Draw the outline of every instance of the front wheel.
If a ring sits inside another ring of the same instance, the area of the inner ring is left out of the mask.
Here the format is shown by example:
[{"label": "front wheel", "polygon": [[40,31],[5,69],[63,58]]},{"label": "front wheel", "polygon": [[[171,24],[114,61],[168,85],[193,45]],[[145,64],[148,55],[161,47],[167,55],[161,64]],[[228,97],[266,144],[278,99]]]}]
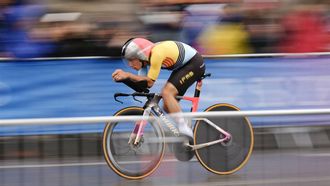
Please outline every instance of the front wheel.
[{"label": "front wheel", "polygon": [[[110,122],[106,123],[103,135],[103,148],[105,159],[110,168],[116,173],[121,176],[128,179],[141,179],[153,173],[159,165],[164,154],[165,143],[163,130],[158,122],[154,120],[152,120],[146,124],[143,135],[138,144],[134,144],[132,141],[130,143],[131,134],[134,130],[137,121],[130,121]],[[115,115],[116,116],[142,115],[144,110],[139,107],[127,107],[117,112]]]},{"label": "front wheel", "polygon": [[[231,174],[241,169],[247,162],[252,152],[254,143],[254,136],[253,129],[247,117],[206,117],[204,118],[215,124],[222,129],[231,134],[232,137],[230,141],[220,143],[196,150],[195,153],[197,158],[202,165],[208,170],[214,173],[222,175]],[[194,145],[199,144],[217,140],[224,137],[221,133],[201,118],[201,120],[198,120],[194,128]],[[238,111],[239,109],[233,105],[225,104],[216,104],[204,110],[205,112],[220,111]]]}]

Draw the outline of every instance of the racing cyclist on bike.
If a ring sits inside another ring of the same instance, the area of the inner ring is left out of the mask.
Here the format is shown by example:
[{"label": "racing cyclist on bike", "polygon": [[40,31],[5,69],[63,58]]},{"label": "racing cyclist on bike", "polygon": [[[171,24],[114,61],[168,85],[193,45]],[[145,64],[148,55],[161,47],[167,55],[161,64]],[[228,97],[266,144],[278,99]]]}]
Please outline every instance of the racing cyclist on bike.
[{"label": "racing cyclist on bike", "polygon": [[[164,104],[164,110],[168,113],[181,113],[182,111],[177,99],[176,96],[183,96],[189,87],[195,82],[201,78],[205,71],[205,65],[202,56],[192,47],[184,43],[176,41],[163,41],[155,43],[143,38],[131,38],[122,46],[122,56],[130,67],[138,71],[138,75],[118,69],[115,70],[112,75],[114,81],[121,82],[128,79],[136,83],[136,85],[142,86],[141,90],[152,87],[160,74],[161,68],[173,71],[162,89],[161,93]],[[180,133],[193,139],[193,133],[191,128],[189,125],[187,120],[180,116],[175,118],[174,118],[178,126],[178,129]]]}]

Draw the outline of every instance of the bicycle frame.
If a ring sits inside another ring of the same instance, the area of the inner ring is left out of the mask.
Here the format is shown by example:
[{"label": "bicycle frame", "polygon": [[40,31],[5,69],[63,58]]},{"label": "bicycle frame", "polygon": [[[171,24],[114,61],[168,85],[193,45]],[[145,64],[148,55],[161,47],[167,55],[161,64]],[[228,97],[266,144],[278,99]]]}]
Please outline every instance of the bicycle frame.
[{"label": "bicycle frame", "polygon": [[[188,127],[194,128],[192,139],[186,136],[180,132],[181,126],[175,121],[184,119],[188,116],[180,112],[175,115],[169,115],[159,106],[162,96],[154,93],[149,93],[149,89],[142,91],[138,91],[139,85],[129,79],[122,82],[137,92],[131,93],[115,93],[114,96],[115,101],[123,103],[118,97],[131,97],[136,101],[143,103],[143,101],[135,98],[142,97],[147,99],[144,103],[143,108],[136,106],[132,106],[124,108],[116,112],[115,116],[126,116],[139,115],[144,114],[138,119],[120,120],[107,123],[103,135],[103,149],[106,161],[110,168],[116,173],[124,178],[133,179],[141,179],[153,173],[159,166],[161,161],[165,154],[166,142],[168,142],[173,151],[173,155],[180,161],[188,161],[195,156],[200,164],[209,171],[219,175],[226,175],[231,174],[241,169],[247,162],[252,152],[254,141],[252,126],[247,117],[233,118],[217,118],[215,119],[207,114],[190,115],[188,123],[195,119],[195,124]],[[178,96],[176,99],[192,101],[191,112],[196,112],[198,108],[200,93],[202,85],[202,80],[211,74],[204,74],[196,84],[194,97],[184,96]],[[223,111],[239,111],[240,109],[233,105],[225,103],[216,103],[204,109],[204,112]]]},{"label": "bicycle frame", "polygon": [[[152,99],[148,100],[144,106],[144,111],[143,116],[146,117],[152,115],[161,121],[161,123],[165,124],[173,134],[174,136],[179,137],[180,135],[178,128],[175,126],[174,122],[170,120],[170,118],[166,116],[165,112],[160,108],[158,104],[161,99],[160,95],[155,94],[155,95]],[[213,127],[221,133],[224,137],[217,140],[195,145],[185,144],[193,150],[195,150],[219,143],[225,142],[231,139],[231,135],[227,132],[213,123],[213,122],[205,118],[197,118],[194,120],[202,120]],[[199,98],[202,85],[202,80],[199,80],[196,84],[195,90],[194,97],[184,96],[178,96],[175,98],[186,100],[192,102],[191,112],[196,112],[198,109]],[[142,120],[137,122],[129,140],[129,144],[134,139],[134,145],[138,144],[143,135],[145,126],[146,126],[147,122],[146,120]]]}]

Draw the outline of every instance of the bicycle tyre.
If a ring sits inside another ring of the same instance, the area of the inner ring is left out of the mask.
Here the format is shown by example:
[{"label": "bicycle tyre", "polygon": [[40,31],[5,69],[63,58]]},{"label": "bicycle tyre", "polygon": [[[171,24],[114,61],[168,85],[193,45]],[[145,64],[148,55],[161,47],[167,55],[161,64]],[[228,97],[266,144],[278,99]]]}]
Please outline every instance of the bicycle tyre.
[{"label": "bicycle tyre", "polygon": [[[221,175],[226,175],[231,174],[241,169],[248,161],[251,155],[253,149],[254,143],[254,135],[252,126],[247,117],[209,117],[211,118],[204,117],[212,122],[232,135],[231,141],[227,143],[221,143],[213,145],[203,148],[195,150],[195,154],[198,160],[202,165],[205,168],[209,171]],[[219,132],[209,125],[204,121],[198,120],[194,128],[194,144],[200,144],[219,139]],[[233,105],[227,104],[215,104],[206,109],[205,112],[216,111],[238,111],[239,109]]]},{"label": "bicycle tyre", "polygon": [[[159,139],[159,143],[156,148],[155,146],[147,148],[146,143],[144,143],[137,149],[142,151],[144,147],[148,154],[152,152],[158,153],[152,157],[149,155],[145,155],[148,157],[137,157],[137,160],[130,160],[129,157],[135,155],[137,156],[139,152],[133,151],[128,142],[130,134],[133,130],[135,125],[135,121],[128,121],[124,122],[107,122],[103,134],[103,150],[105,159],[109,167],[117,174],[122,177],[129,179],[141,179],[146,177],[153,173],[158,167],[164,155],[165,149],[165,145],[164,134],[163,130],[158,122],[148,122],[144,132],[144,138],[147,135]],[[114,116],[142,115],[144,110],[140,107],[127,107],[117,112]],[[141,166],[140,163],[143,164],[149,163],[145,166]],[[133,167],[137,167],[137,170],[133,170]],[[128,125],[130,127],[128,131],[127,129]],[[131,166],[129,162],[133,162]],[[150,138],[145,138],[146,141]],[[128,160],[122,161],[127,158]],[[134,164],[140,164],[138,165],[133,165]]]}]

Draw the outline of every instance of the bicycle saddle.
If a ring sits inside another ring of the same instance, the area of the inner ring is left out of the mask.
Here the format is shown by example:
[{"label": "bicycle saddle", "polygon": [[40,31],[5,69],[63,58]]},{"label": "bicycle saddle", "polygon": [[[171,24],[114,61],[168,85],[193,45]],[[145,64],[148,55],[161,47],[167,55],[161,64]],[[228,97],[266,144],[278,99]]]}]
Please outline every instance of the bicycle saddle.
[{"label": "bicycle saddle", "polygon": [[212,76],[211,75],[211,73],[205,73],[204,76],[203,74],[199,80],[203,80],[204,78]]}]

